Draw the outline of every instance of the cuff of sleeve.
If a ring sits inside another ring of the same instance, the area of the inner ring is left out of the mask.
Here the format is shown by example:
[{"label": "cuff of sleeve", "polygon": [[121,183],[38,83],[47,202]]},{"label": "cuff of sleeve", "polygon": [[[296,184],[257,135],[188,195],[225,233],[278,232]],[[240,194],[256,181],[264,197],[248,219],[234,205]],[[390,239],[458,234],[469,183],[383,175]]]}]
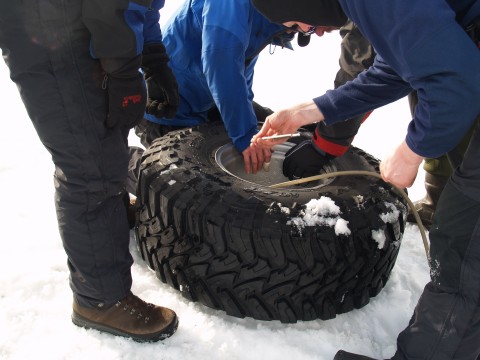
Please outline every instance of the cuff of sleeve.
[{"label": "cuff of sleeve", "polygon": [[250,144],[252,137],[259,131],[255,128],[250,131],[245,135],[236,139],[233,140],[233,143],[236,149],[242,152],[251,145]]},{"label": "cuff of sleeve", "polygon": [[320,154],[325,155],[330,155],[335,157],[343,155],[348,149],[348,146],[337,144],[329,141],[320,136],[317,126],[312,137],[312,142],[313,146]]},{"label": "cuff of sleeve", "polygon": [[321,111],[324,117],[324,122],[326,125],[330,125],[337,122],[342,120],[336,115],[336,112],[332,103],[328,95],[328,90],[326,94],[319,97],[313,99],[314,102]]},{"label": "cuff of sleeve", "polygon": [[440,152],[439,153],[437,149],[435,149],[436,151],[434,152],[430,150],[434,148],[432,146],[428,147],[425,146],[421,147],[421,143],[415,142],[409,134],[406,135],[405,141],[408,147],[415,153],[420,156],[427,158],[438,158],[447,153],[448,151],[449,150],[445,150]]}]

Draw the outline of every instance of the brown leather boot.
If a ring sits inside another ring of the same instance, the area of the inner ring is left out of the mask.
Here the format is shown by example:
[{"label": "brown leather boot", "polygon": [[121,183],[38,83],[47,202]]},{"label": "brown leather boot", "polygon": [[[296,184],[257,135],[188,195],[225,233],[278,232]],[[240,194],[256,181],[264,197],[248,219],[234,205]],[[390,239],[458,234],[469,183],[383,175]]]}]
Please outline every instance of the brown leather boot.
[{"label": "brown leather boot", "polygon": [[76,325],[81,327],[90,328],[120,336],[129,337],[138,342],[153,342],[165,339],[174,334],[178,326],[178,319],[174,311],[145,302],[130,292],[128,296],[114,305],[106,309],[100,308],[88,308],[81,306],[74,300],[73,305],[72,322]]},{"label": "brown leather boot", "polygon": [[[433,175],[427,172],[426,171],[425,180],[425,184],[426,194],[424,198],[415,202],[414,205],[422,221],[424,227],[429,231],[432,224],[433,218],[439,198],[447,182],[448,177],[437,175]],[[407,217],[408,222],[416,223],[415,217],[410,210]]]}]

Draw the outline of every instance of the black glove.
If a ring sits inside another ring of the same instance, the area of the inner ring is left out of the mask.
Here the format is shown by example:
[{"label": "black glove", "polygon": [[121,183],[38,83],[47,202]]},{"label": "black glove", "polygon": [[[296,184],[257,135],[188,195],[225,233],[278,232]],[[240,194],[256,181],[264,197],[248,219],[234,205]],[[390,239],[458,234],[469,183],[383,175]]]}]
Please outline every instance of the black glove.
[{"label": "black glove", "polygon": [[[132,128],[140,122],[144,115],[147,96],[145,82],[142,75],[139,71],[141,56],[131,59],[101,59],[102,66],[107,72],[105,79],[105,84],[108,95],[108,112],[105,124],[109,129],[118,126],[128,128]],[[114,71],[108,72],[111,69],[115,69]]]},{"label": "black glove", "polygon": [[322,154],[319,149],[315,148],[311,139],[302,142],[296,145],[286,152],[283,164],[283,174],[291,180],[311,176],[318,175],[323,167],[325,165],[335,157],[335,156],[326,153]]},{"label": "black glove", "polygon": [[143,52],[142,66],[145,76],[148,92],[148,96],[146,112],[159,118],[173,118],[177,112],[179,103],[178,85],[175,77],[172,71],[168,65],[169,58],[163,44],[145,45]]}]

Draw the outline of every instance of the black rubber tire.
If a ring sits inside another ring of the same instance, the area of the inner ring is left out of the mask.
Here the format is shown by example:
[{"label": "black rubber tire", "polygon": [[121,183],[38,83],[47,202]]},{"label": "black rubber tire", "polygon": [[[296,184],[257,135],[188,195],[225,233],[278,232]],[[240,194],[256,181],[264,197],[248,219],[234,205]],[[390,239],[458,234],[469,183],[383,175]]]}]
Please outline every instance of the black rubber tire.
[{"label": "black rubber tire", "polygon": [[[406,203],[391,187],[377,178],[364,176],[345,176],[335,178],[326,185],[315,188],[298,187],[278,189],[252,184],[225,172],[216,162],[214,156],[216,149],[230,142],[222,124],[209,124],[200,127],[172,132],[154,142],[143,155],[137,191],[137,221],[135,230],[138,247],[144,259],[162,282],[167,283],[181,292],[184,297],[236,317],[250,317],[262,320],[279,320],[284,323],[293,323],[299,320],[330,319],[341,313],[365,306],[386,284],[399,252],[407,211]],[[297,226],[292,220],[302,214],[310,200],[323,196],[332,199],[341,211],[340,217],[348,222],[349,233],[336,235],[334,227],[327,225]],[[361,170],[378,171],[378,160],[359,149],[353,147],[345,155],[333,161],[337,170]],[[372,237],[372,229],[385,238],[382,248]]]}]

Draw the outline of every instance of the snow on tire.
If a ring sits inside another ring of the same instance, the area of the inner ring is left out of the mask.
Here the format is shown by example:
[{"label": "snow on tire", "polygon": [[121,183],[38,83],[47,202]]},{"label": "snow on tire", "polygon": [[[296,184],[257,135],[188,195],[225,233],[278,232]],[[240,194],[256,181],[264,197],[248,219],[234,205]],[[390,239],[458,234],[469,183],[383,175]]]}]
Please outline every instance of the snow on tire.
[{"label": "snow on tire", "polygon": [[[180,291],[184,297],[236,317],[250,317],[262,320],[279,320],[284,323],[293,323],[299,320],[330,319],[339,314],[363,307],[382,290],[388,279],[397,258],[404,229],[407,209],[405,201],[380,179],[366,176],[339,176],[325,181],[274,189],[270,185],[288,180],[280,172],[285,152],[294,144],[288,142],[276,147],[269,171],[247,176],[243,169],[243,158],[232,146],[222,124],[211,124],[172,132],[154,142],[143,155],[137,192],[137,220],[135,230],[137,244],[143,258],[161,281]],[[378,160],[358,148],[352,147],[345,155],[333,161],[327,171],[356,170],[378,171]]]}]

